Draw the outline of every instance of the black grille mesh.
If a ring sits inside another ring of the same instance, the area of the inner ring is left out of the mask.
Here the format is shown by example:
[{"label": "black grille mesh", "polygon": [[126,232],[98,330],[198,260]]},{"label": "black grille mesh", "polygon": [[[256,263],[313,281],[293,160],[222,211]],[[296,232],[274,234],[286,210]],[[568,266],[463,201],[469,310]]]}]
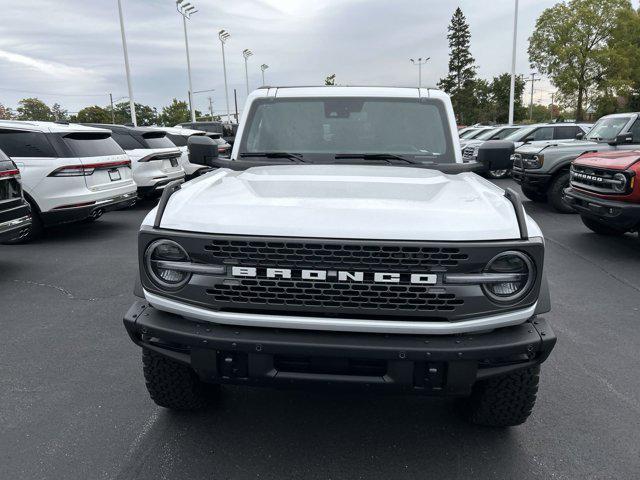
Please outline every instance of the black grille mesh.
[{"label": "black grille mesh", "polygon": [[325,310],[367,310],[407,312],[452,312],[458,307],[464,304],[463,300],[450,293],[430,293],[428,287],[415,285],[386,285],[359,283],[342,283],[307,281],[250,279],[244,279],[232,283],[220,284],[206,291],[217,304],[280,306],[318,308]]},{"label": "black grille mesh", "polygon": [[426,271],[434,267],[454,267],[469,258],[467,254],[463,253],[457,248],[442,248],[418,246],[398,246],[362,244],[343,244],[316,242],[301,242],[253,241],[216,239],[204,247],[206,251],[214,256],[216,260],[226,264],[255,266],[295,268],[334,268],[339,269],[358,268],[377,271],[412,272]]}]

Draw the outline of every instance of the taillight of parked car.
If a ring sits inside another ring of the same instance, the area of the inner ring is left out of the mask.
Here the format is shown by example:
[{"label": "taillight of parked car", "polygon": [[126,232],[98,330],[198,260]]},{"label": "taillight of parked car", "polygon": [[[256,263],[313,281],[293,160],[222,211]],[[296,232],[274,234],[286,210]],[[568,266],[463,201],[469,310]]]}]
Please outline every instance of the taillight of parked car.
[{"label": "taillight of parked car", "polygon": [[0,178],[5,178],[17,176],[21,173],[20,172],[18,169],[12,169],[8,170],[0,171]]},{"label": "taillight of parked car", "polygon": [[97,170],[109,170],[115,168],[122,167],[131,168],[131,161],[125,160],[127,161],[99,163],[83,165],[71,165],[58,168],[48,175],[51,177],[61,177],[84,176],[90,176]]}]

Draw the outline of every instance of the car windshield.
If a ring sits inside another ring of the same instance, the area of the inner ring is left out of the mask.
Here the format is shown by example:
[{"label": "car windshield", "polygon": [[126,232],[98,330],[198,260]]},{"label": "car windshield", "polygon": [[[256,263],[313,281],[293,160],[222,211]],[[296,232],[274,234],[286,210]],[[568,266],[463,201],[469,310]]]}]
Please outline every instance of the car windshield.
[{"label": "car windshield", "polygon": [[521,141],[538,128],[539,128],[539,125],[529,126],[530,127],[521,128],[504,137],[504,140],[513,141]]},{"label": "car windshield", "polygon": [[488,129],[480,129],[474,132],[470,135],[465,138],[468,139],[480,139],[481,136],[485,134],[490,134],[496,131],[492,128]]},{"label": "car windshield", "polygon": [[295,154],[297,159],[307,161],[357,157],[382,160],[392,157],[396,160],[415,160],[432,163],[455,163],[455,153],[450,147],[452,143],[444,102],[434,99],[388,98],[281,98],[255,101],[249,114],[239,151],[241,157],[258,157],[262,154]]},{"label": "car windshield", "polygon": [[459,135],[460,139],[466,139],[470,138],[471,135],[476,134],[481,130],[478,129],[469,129]]},{"label": "car windshield", "polygon": [[589,132],[585,138],[588,140],[599,141],[604,141],[611,140],[621,133],[622,130],[631,119],[631,117],[613,117],[603,118],[598,121]]}]

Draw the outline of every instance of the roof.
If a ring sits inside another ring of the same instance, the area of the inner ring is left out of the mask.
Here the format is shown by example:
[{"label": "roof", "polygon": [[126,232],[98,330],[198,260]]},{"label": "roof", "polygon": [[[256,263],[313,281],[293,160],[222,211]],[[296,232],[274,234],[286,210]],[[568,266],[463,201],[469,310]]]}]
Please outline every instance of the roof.
[{"label": "roof", "polygon": [[150,132],[165,132],[164,128],[154,127],[136,127],[123,125],[111,124],[82,124],[84,125],[110,130],[113,132],[122,132],[120,133],[129,132],[136,132],[142,134]]},{"label": "roof", "polygon": [[62,123],[42,121],[28,121],[6,120],[0,120],[0,128],[17,129],[28,131],[47,133],[63,133],[86,132],[96,132],[109,133],[103,128],[96,128],[92,126],[70,123]]},{"label": "roof", "polygon": [[263,87],[251,93],[250,98],[272,97],[287,98],[312,97],[316,96],[327,97],[381,97],[404,98],[448,98],[447,94],[440,90],[431,88],[376,86],[285,86],[281,87]]}]

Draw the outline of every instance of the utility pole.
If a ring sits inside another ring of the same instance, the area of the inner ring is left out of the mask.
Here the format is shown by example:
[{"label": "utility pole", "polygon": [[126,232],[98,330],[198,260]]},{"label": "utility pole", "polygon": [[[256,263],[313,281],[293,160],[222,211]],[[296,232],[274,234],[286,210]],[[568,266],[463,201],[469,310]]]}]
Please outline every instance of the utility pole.
[{"label": "utility pole", "polygon": [[552,122],[554,119],[554,103],[555,93],[552,93],[551,95],[551,99],[550,118]]},{"label": "utility pole", "polygon": [[109,93],[110,100],[110,104],[111,118],[112,124],[115,124],[115,117],[114,110],[113,97],[112,93]]},{"label": "utility pole", "polygon": [[515,0],[514,24],[513,33],[512,58],[511,79],[510,89],[509,112],[509,123],[511,126],[514,122],[514,110],[516,78],[516,60],[517,38],[518,20],[518,16],[519,0]]},{"label": "utility pole", "polygon": [[531,78],[526,80],[526,82],[531,82],[530,104],[530,120],[534,119],[533,118],[533,102],[534,86],[535,82],[540,81],[540,78],[536,79],[535,76],[536,78],[537,73],[533,72],[532,74],[531,72]]},{"label": "utility pole", "polygon": [[418,88],[422,88],[422,65],[426,64],[430,59],[430,57],[426,57],[423,61],[423,57],[419,57],[417,61],[412,58],[413,59],[410,59],[411,63],[418,66],[419,73],[419,77]]},{"label": "utility pole", "polygon": [[124,56],[125,64],[125,68],[128,87],[129,98],[131,114],[131,119],[133,126],[137,126],[137,121],[135,109],[135,105],[132,87],[128,54],[125,30],[121,2],[121,0],[118,0],[118,6],[120,25]]},{"label": "utility pole", "polygon": [[227,119],[228,123],[231,123],[230,114],[229,99],[228,90],[227,75],[226,68],[225,49],[225,45],[226,41],[230,38],[230,33],[223,29],[219,31],[218,35],[220,40],[222,49],[223,66],[225,89],[225,93],[227,112]]},{"label": "utility pole", "polygon": [[238,117],[238,108],[237,97],[237,93],[236,89],[234,89],[234,93],[235,111],[235,116],[236,122],[237,124],[239,120]]},{"label": "utility pole", "polygon": [[212,98],[210,95],[208,98],[209,102],[209,106],[211,121],[213,121],[213,103]]},{"label": "utility pole", "polygon": [[176,0],[176,8],[179,14],[182,16],[185,42],[189,88],[188,93],[188,97],[190,110],[191,122],[196,122],[195,113],[193,95],[192,85],[191,66],[189,48],[187,29],[187,20],[190,20],[191,16],[198,11],[194,6],[187,2],[183,3],[184,0]]}]

